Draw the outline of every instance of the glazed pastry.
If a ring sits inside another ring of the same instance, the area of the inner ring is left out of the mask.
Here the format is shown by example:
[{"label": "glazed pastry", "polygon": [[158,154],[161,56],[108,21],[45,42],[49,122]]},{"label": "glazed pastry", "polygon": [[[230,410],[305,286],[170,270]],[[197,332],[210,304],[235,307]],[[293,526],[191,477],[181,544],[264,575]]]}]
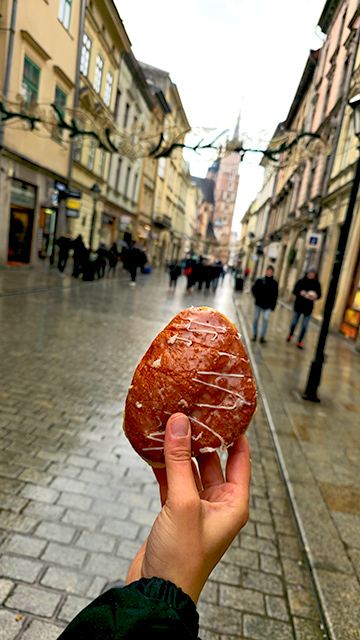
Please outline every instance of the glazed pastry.
[{"label": "glazed pastry", "polygon": [[164,466],[164,450],[163,443],[166,423],[170,415],[176,412],[184,412],[190,420],[192,434],[192,453],[193,457],[218,449],[225,450],[246,430],[256,409],[256,387],[249,361],[236,327],[223,315],[215,309],[204,307],[199,308],[191,307],[178,314],[156,337],[138,365],[128,391],[124,417],[124,430],[134,449],[152,466]]}]

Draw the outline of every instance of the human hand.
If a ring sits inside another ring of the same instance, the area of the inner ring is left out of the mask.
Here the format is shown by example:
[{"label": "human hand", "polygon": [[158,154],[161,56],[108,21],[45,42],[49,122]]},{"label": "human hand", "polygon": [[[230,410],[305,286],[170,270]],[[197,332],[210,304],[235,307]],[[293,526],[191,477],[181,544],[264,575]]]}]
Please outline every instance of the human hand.
[{"label": "human hand", "polygon": [[306,297],[307,297],[307,291],[305,290],[301,290],[300,293],[301,296]]},{"label": "human hand", "polygon": [[128,574],[126,585],[143,577],[157,577],[172,581],[196,602],[208,577],[248,518],[249,489],[251,472],[250,451],[246,436],[241,436],[229,450],[225,481],[217,452],[202,455],[197,458],[200,475],[191,459],[191,431],[188,418],[184,414],[176,413],[171,416],[167,423],[164,442],[165,468],[154,470],[160,489],[162,508],[154,523],[149,536],[135,557]]}]

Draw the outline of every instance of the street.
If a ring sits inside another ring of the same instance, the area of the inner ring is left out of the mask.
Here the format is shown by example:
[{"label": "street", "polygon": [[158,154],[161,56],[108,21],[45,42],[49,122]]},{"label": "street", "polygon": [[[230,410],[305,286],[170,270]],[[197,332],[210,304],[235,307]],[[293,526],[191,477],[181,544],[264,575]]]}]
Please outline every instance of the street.
[{"label": "street", "polygon": [[[233,279],[228,275],[215,294],[208,292],[185,293],[185,278],[180,277],[175,294],[168,292],[168,278],[163,271],[139,277],[137,287],[130,288],[127,274],[94,282],[53,281],[32,292],[28,285],[4,285],[2,291],[9,294],[0,298],[1,345],[0,350],[0,509],[0,640],[55,640],[65,625],[111,583],[123,584],[132,559],[146,537],[160,507],[156,481],[149,466],[136,455],[122,432],[122,416],[127,390],[136,365],[154,337],[176,313],[190,305],[217,307],[246,335],[251,334],[252,300],[245,293],[233,295]],[[270,321],[268,345],[253,347],[252,356],[265,391],[248,432],[252,456],[250,520],[210,577],[199,602],[201,640],[292,640],[319,640],[326,637],[308,569],[318,581],[336,573],[350,610],[355,604],[359,586],[359,480],[355,476],[360,447],[354,423],[358,421],[356,401],[346,395],[351,372],[350,359],[359,358],[334,338],[338,361],[326,366],[323,384],[333,394],[342,393],[345,414],[352,416],[352,476],[340,459],[350,455],[348,439],[335,457],[336,440],[330,422],[332,413],[341,422],[341,410],[328,403],[324,406],[302,405],[294,392],[287,400],[287,421],[295,419],[294,438],[287,431],[281,395],[272,375],[287,392],[286,378],[292,389],[298,389],[303,370],[295,365],[300,357],[308,361],[317,328],[310,327],[307,354],[286,346],[277,318],[286,325],[290,310],[280,306]],[[337,612],[325,611],[335,626],[334,639],[355,638],[358,612],[354,612],[340,636],[341,622],[336,616],[343,603],[339,601]],[[286,451],[285,474],[291,485],[292,506],[281,475],[269,425],[273,418],[282,452]],[[321,455],[322,429],[328,430],[327,442],[331,442],[332,468]],[[297,532],[292,513],[298,528],[307,516],[319,519],[319,528]],[[349,491],[346,514],[334,487],[341,478],[341,486]],[[317,481],[329,486],[325,515],[319,500]],[[313,421],[316,438],[312,443],[306,416]],[[342,567],[330,566],[327,554],[335,551],[332,563],[342,563]],[[340,383],[336,375],[340,361],[344,364]],[[311,553],[303,554],[303,546],[310,543]],[[334,539],[335,520],[340,533]],[[308,466],[312,455],[313,469]]]}]

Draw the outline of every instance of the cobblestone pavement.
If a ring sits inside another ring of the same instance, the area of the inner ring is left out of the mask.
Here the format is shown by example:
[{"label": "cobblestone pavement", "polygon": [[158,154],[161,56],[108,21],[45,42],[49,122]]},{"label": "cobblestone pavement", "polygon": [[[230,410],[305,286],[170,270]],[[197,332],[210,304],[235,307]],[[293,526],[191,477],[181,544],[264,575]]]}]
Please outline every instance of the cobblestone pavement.
[{"label": "cobblestone pavement", "polygon": [[[127,389],[135,367],[152,339],[177,312],[191,304],[215,306],[237,323],[229,276],[215,294],[203,293],[185,294],[185,278],[180,278],[175,295],[167,292],[167,274],[155,274],[142,277],[134,290],[125,279],[106,280],[42,292],[0,298],[0,375],[2,382],[0,390],[0,640],[55,640],[68,621],[111,582],[124,581],[131,560],[146,536],[160,506],[157,487],[150,469],[133,451],[122,432],[122,415]],[[250,519],[208,581],[199,601],[202,640],[266,640],[319,640],[323,637],[319,616],[272,445],[269,431],[261,405],[249,430],[253,468]]]},{"label": "cobblestone pavement", "polygon": [[305,388],[310,365],[314,355],[319,329],[318,323],[311,322],[304,341],[304,350],[297,349],[295,336],[291,343],[286,342],[292,314],[291,309],[280,303],[270,320],[266,344],[251,343],[245,338],[252,335],[253,302],[252,295],[233,295],[242,323],[242,330],[260,383],[259,388],[266,401],[266,415],[275,433],[275,438],[298,527],[311,569],[330,637],[337,640],[352,640],[360,637],[360,436],[359,426],[360,398],[360,355],[352,345],[336,334],[329,334],[326,349],[326,357],[319,389],[320,405],[303,401],[301,395]]}]

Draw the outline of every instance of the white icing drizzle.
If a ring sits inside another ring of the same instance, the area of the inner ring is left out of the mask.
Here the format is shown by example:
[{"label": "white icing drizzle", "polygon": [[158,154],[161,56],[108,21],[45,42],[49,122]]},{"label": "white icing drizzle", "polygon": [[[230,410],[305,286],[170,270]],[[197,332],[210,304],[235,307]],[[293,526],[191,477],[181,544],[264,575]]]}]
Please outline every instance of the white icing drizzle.
[{"label": "white icing drizzle", "polygon": [[189,407],[188,406],[188,404],[186,400],[184,399],[182,399],[179,401],[179,405],[185,408]]},{"label": "white icing drizzle", "polygon": [[142,404],[141,403],[137,401],[136,404],[135,402],[137,408],[140,409],[142,408]]},{"label": "white icing drizzle", "polygon": [[208,371],[200,371],[196,373],[199,375],[215,375],[221,377],[239,377],[237,378],[252,377],[250,376],[245,376],[244,374],[224,373]]},{"label": "white icing drizzle", "polygon": [[151,366],[155,368],[159,368],[161,365],[161,355],[157,360],[153,362]]},{"label": "white icing drizzle", "polygon": [[230,410],[234,410],[237,408],[238,404],[237,400],[232,406],[222,405],[216,405],[204,404],[200,403],[196,404],[197,407],[204,408],[221,409]]},{"label": "white icing drizzle", "polygon": [[193,421],[203,427],[207,430],[211,432],[216,437],[220,440],[221,446],[226,446],[223,437],[208,426],[203,423],[196,418],[192,417],[189,416],[189,420],[192,421]]},{"label": "white icing drizzle", "polygon": [[221,356],[229,356],[227,357],[232,358],[236,359],[237,356],[233,354],[225,352],[222,352],[218,351],[218,354]]},{"label": "white icing drizzle", "polygon": [[212,453],[216,451],[216,448],[210,447],[202,447],[204,448],[200,448],[199,452],[203,454],[210,453]]},{"label": "white icing drizzle", "polygon": [[196,441],[200,439],[202,437],[203,433],[203,431],[202,431],[196,436],[192,436],[192,440]]},{"label": "white icing drizzle", "polygon": [[[250,406],[252,404],[246,400],[243,395],[239,393],[211,383],[209,383],[192,377],[192,381],[197,382],[210,387],[218,389],[227,393],[235,396],[241,399],[242,403]],[[204,405],[198,404],[197,406],[202,407],[215,408],[213,409],[220,408],[225,408],[229,410],[235,409],[238,403],[235,403],[233,407],[228,407],[209,405]],[[200,374],[205,372],[199,372]],[[236,375],[241,375],[239,374],[233,374]],[[222,375],[221,373],[217,375]]]},{"label": "white icing drizzle", "polygon": [[[165,430],[160,430],[162,431],[157,431],[147,435],[147,438],[161,444],[163,441],[165,433]],[[158,447],[151,447],[143,448],[143,451],[150,451],[161,450],[165,449],[163,443],[162,446]]]},{"label": "white icing drizzle", "polygon": [[[225,333],[226,329],[225,327],[218,326],[207,323],[203,323],[191,318],[186,318],[184,319],[189,321],[189,322],[185,329],[190,332],[199,333],[203,333],[214,334],[210,341],[214,341],[218,336],[218,332]],[[191,328],[191,324],[199,325],[203,327],[211,327],[214,329],[209,331],[205,329],[201,329]]]},{"label": "white icing drizzle", "polygon": [[173,335],[168,341],[168,344],[174,344],[176,340],[177,341],[181,341],[186,343],[188,347],[192,345],[192,341],[189,339],[179,337],[178,334]]}]

